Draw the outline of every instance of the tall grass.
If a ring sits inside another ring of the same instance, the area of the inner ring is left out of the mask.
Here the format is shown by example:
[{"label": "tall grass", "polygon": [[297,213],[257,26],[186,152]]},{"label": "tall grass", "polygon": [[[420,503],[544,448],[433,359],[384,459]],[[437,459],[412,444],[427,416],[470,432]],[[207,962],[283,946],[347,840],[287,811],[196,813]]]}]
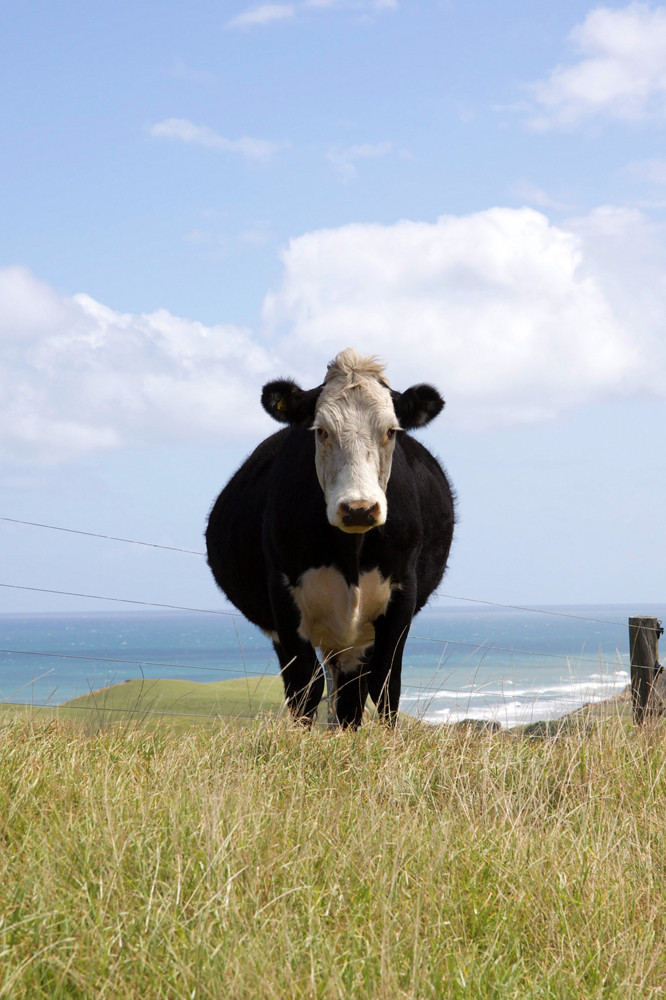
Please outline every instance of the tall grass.
[{"label": "tall grass", "polygon": [[142,998],[494,998],[660,997],[666,992],[666,758],[662,731],[640,732],[612,719],[546,739],[413,725],[392,732],[372,724],[355,733],[302,732],[279,720],[222,724],[216,731],[116,728],[93,732],[61,724],[6,723],[0,732],[0,998]]}]

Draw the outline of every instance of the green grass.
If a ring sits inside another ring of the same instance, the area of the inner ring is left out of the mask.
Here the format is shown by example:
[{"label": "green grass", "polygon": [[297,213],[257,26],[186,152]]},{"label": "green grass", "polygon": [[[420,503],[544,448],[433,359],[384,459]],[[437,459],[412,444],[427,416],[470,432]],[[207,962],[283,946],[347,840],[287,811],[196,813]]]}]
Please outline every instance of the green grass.
[{"label": "green grass", "polygon": [[190,681],[157,679],[145,680],[136,679],[102,689],[66,703],[65,711],[77,713],[77,718],[98,717],[105,723],[120,719],[124,725],[129,721],[154,721],[161,716],[181,725],[191,725],[191,717],[251,719],[266,713],[280,714],[283,710],[284,696],[281,678],[277,675],[269,677],[227,680],[219,682],[199,683]]},{"label": "green grass", "polygon": [[[56,706],[46,708],[5,705],[0,706],[0,717],[41,717],[49,720],[82,722],[93,728],[117,725],[123,728],[139,725],[143,728],[168,723],[175,729],[185,729],[191,726],[194,717],[201,723],[219,724],[220,719],[250,720],[267,714],[280,715],[285,714],[283,686],[280,677],[276,676],[227,680],[221,682],[203,683],[181,680],[149,679],[135,679],[106,687]],[[321,718],[325,718],[325,706],[321,706]]]},{"label": "green grass", "polygon": [[[202,683],[184,680],[148,679],[134,679],[99,689],[56,706],[48,707],[0,703],[0,718],[41,718],[45,720],[82,722],[93,728],[115,725],[125,728],[140,725],[143,729],[167,723],[174,729],[185,729],[191,726],[194,718],[200,724],[218,725],[221,719],[234,719],[246,721],[267,715],[282,716],[287,715],[282,680],[278,675]],[[327,720],[327,703],[322,700],[318,713],[318,723],[325,724]]]},{"label": "green grass", "polygon": [[274,716],[243,724],[228,719],[175,731],[170,725],[80,726],[33,717],[6,721],[0,728],[0,997],[13,998],[309,998],[620,998],[664,996],[666,980],[666,752],[663,727],[639,732],[617,717],[571,724],[554,739],[405,723],[395,733],[373,723],[354,733],[303,731]]}]

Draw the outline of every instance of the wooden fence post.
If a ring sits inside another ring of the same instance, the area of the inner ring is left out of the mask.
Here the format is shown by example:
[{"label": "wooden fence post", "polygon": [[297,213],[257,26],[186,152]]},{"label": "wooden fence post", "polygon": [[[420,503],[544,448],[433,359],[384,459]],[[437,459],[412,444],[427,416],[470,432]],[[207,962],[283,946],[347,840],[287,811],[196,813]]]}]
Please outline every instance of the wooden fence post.
[{"label": "wooden fence post", "polygon": [[653,617],[640,616],[629,618],[629,636],[631,671],[631,688],[633,716],[635,724],[641,724],[647,719],[654,719],[663,714],[666,708],[663,695],[657,688],[656,681],[663,668],[659,665],[658,638],[664,631],[658,619]]}]

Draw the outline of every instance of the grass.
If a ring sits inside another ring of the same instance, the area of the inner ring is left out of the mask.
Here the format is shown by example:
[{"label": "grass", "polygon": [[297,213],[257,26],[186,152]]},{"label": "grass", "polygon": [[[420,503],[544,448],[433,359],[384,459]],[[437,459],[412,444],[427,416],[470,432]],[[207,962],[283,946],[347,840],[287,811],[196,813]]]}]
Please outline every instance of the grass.
[{"label": "grass", "polygon": [[284,702],[283,684],[279,675],[269,677],[237,679],[205,683],[182,680],[151,679],[145,680],[133,679],[66,702],[65,710],[76,714],[78,718],[93,718],[106,725],[121,718],[124,725],[128,720],[155,723],[160,717],[167,718],[178,727],[186,727],[192,724],[192,716],[205,717],[216,721],[222,718],[250,719],[265,714],[282,714]]},{"label": "grass", "polygon": [[666,753],[663,728],[639,731],[617,717],[568,725],[556,738],[404,724],[394,733],[371,723],[356,733],[298,730],[274,716],[243,724],[228,720],[180,729],[131,723],[95,729],[33,717],[7,719],[0,728],[0,998],[142,998],[485,998],[664,997],[666,980]]},{"label": "grass", "polygon": [[[177,731],[189,728],[195,716],[198,723],[218,726],[220,719],[236,719],[244,721],[268,715],[285,715],[283,685],[279,675],[204,683],[182,680],[150,679],[134,679],[106,687],[53,707],[29,707],[14,705],[0,705],[0,714],[8,717],[41,718],[46,720],[82,722],[93,729],[117,724],[121,726],[136,725],[146,728],[168,724]],[[321,705],[320,720],[325,721],[326,707]]]}]

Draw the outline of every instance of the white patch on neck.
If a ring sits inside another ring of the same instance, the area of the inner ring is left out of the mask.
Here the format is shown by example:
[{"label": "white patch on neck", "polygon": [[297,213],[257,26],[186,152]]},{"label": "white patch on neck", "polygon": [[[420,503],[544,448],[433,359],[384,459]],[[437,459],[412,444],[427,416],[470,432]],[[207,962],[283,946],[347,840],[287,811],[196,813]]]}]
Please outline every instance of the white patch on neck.
[{"label": "white patch on neck", "polygon": [[299,634],[313,645],[329,655],[345,651],[349,654],[345,659],[357,660],[366,648],[374,642],[375,634],[374,621],[385,612],[390,600],[392,587],[390,578],[384,579],[378,569],[361,574],[358,585],[349,585],[338,570],[330,566],[309,569],[301,575],[297,584],[290,590],[301,615]]}]

